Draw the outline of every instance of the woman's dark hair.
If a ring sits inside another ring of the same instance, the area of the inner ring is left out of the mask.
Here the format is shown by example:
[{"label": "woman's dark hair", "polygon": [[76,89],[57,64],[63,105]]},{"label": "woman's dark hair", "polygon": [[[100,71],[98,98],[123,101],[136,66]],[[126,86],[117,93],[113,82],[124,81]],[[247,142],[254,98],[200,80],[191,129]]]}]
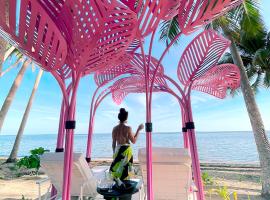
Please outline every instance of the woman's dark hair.
[{"label": "woman's dark hair", "polygon": [[121,108],[118,115],[118,120],[119,118],[120,122],[122,122],[126,121],[128,117],[128,112],[124,109],[126,108]]}]

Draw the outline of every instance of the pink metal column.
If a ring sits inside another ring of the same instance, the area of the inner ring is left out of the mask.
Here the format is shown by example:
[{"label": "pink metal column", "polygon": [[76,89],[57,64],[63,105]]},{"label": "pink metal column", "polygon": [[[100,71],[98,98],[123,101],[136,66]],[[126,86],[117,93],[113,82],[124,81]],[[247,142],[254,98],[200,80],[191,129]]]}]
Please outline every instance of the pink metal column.
[{"label": "pink metal column", "polygon": [[65,124],[65,120],[66,108],[64,100],[62,100],[61,110],[60,115],[59,123],[58,134],[57,139],[56,152],[63,152],[64,150],[63,146],[64,144],[64,134],[65,130],[64,126]]},{"label": "pink metal column", "polygon": [[86,154],[86,160],[88,163],[91,162],[92,145],[93,129],[93,120],[94,122],[93,109],[95,108],[93,108],[95,100],[96,95],[98,91],[102,85],[101,85],[97,87],[92,97],[90,109],[90,115],[88,131],[87,147]]},{"label": "pink metal column", "polygon": [[189,147],[192,160],[192,164],[193,174],[195,185],[196,185],[198,190],[197,197],[198,199],[203,200],[205,199],[204,193],[204,189],[201,176],[200,163],[199,159],[197,146],[195,134],[195,128],[193,120],[191,107],[190,96],[190,92],[187,98],[188,98],[188,104],[190,105],[186,105],[187,111],[187,117],[188,121],[186,123],[186,127],[188,131],[188,135]]},{"label": "pink metal column", "polygon": [[68,116],[66,123],[66,134],[65,147],[64,168],[64,174],[63,179],[64,179],[63,183],[62,194],[62,199],[66,200],[70,200],[70,195],[71,179],[72,175],[73,155],[73,144],[74,140],[75,118],[76,95],[79,83],[80,77],[81,75],[74,72],[73,74],[73,78],[72,78],[74,82],[71,99],[70,105],[67,110]]},{"label": "pink metal column", "polygon": [[185,109],[183,109],[182,104],[180,104],[182,116],[182,126],[183,142],[184,148],[190,149],[189,148],[189,144],[188,135],[188,131],[186,127],[186,121],[187,123],[186,118]]}]

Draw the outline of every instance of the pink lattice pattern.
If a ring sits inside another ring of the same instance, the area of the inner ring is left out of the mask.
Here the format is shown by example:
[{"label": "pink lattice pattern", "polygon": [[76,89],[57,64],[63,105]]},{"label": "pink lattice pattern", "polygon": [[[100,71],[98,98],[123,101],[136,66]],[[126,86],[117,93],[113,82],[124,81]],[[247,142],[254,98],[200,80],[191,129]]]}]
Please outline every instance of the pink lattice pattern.
[{"label": "pink lattice pattern", "polygon": [[[145,77],[144,66],[144,57],[140,54],[135,53],[137,54],[126,54],[122,57],[120,58],[119,63],[122,63],[121,64],[106,68],[106,69],[97,71],[94,76],[94,79],[97,85],[101,85],[107,83],[115,78],[125,74],[128,75],[137,75],[143,78]],[[155,79],[155,83],[161,85],[166,85],[166,82],[163,77],[164,71],[164,69],[162,65],[161,65],[158,71],[158,74]],[[158,63],[157,59],[153,57],[151,57],[150,61],[149,65],[150,67],[149,76],[152,81],[154,71]],[[145,60],[147,64],[149,61],[149,56],[146,56]]]},{"label": "pink lattice pattern", "polygon": [[218,61],[222,55],[229,46],[230,45],[230,41],[226,39],[212,30],[206,30],[200,34],[193,39],[191,43],[187,47],[181,57],[178,65],[177,74],[180,81],[183,85],[187,85],[204,74],[207,71],[217,64]]},{"label": "pink lattice pattern", "polygon": [[135,53],[130,63],[135,69],[136,67],[138,71],[144,78],[145,74],[144,69],[145,64],[148,65],[149,69],[148,79],[151,81],[153,80],[153,75],[155,70],[158,67],[158,72],[157,70],[157,75],[154,82],[157,84],[162,85],[166,85],[166,82],[163,77],[164,73],[164,68],[161,64],[159,67],[157,66],[158,64],[158,60],[155,58],[151,56],[151,58],[147,55],[145,55],[145,58],[142,54],[136,53]]},{"label": "pink lattice pattern", "polygon": [[[145,93],[145,83],[143,78],[139,76],[130,76],[132,77],[128,77],[122,78],[116,81],[111,87],[112,97],[114,102],[119,105],[124,99],[128,94],[133,93]],[[160,90],[154,88],[153,92],[159,92]]]},{"label": "pink lattice pattern", "polygon": [[66,64],[64,64],[61,68],[57,69],[56,72],[63,81],[71,77],[72,75],[72,68]]},{"label": "pink lattice pattern", "polygon": [[181,0],[178,12],[179,22],[179,26],[181,30],[184,34],[188,34],[192,32],[198,28],[204,25],[209,23],[213,20],[227,12],[233,8],[241,4],[243,0],[211,0],[213,1],[205,0]]},{"label": "pink lattice pattern", "polygon": [[138,15],[139,28],[138,35],[138,36],[142,38],[148,35],[154,31],[157,27],[160,22],[160,20],[165,19],[167,20],[173,18],[177,13],[178,8],[179,4],[179,0],[138,0],[137,2],[136,11]]},{"label": "pink lattice pattern", "polygon": [[[61,33],[58,29],[56,25],[51,18],[44,9],[40,5],[37,1],[25,0],[21,0],[19,5],[16,4],[20,1],[13,0],[8,1],[2,1],[6,3],[1,4],[0,9],[0,30],[3,35],[9,39],[11,43],[12,43],[21,50],[27,55],[40,64],[42,68],[49,71],[54,70],[62,66],[66,58],[67,52],[67,45]],[[15,8],[19,8],[18,10]]]},{"label": "pink lattice pattern", "polygon": [[192,85],[192,89],[207,93],[213,96],[220,98],[225,98],[227,90],[230,89],[234,90],[238,88],[240,85],[240,73],[239,69],[236,65],[232,64],[221,64],[223,65],[218,65],[209,70],[205,75],[194,81]]},{"label": "pink lattice pattern", "polygon": [[135,35],[137,22],[135,13],[131,11],[128,7],[117,1],[97,0],[89,1],[91,0],[83,1],[78,0],[70,1],[71,0],[65,2],[61,9],[60,12],[52,11],[58,14],[58,20],[66,25],[65,29],[63,29],[68,39],[69,49],[67,64],[74,69],[91,73],[106,66],[109,62],[111,64],[116,61],[117,61],[118,57],[122,55],[132,42]]}]

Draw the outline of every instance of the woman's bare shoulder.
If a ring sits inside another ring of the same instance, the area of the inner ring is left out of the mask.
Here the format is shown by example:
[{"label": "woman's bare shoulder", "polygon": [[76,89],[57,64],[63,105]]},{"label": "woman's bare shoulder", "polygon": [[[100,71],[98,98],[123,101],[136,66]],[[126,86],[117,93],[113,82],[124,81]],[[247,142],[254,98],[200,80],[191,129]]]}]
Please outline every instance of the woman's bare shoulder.
[{"label": "woman's bare shoulder", "polygon": [[117,125],[113,127],[113,131],[114,131],[120,126],[118,125]]}]

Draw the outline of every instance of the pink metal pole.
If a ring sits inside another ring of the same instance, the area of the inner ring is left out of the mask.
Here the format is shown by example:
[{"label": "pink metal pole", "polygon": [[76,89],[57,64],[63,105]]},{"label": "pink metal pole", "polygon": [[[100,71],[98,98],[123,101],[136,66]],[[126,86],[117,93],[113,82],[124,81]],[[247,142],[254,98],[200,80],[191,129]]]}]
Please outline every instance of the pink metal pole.
[{"label": "pink metal pole", "polygon": [[[68,113],[68,120],[66,123],[66,130],[67,128],[66,134],[65,147],[64,168],[63,182],[62,195],[62,199],[65,200],[70,200],[70,196],[71,178],[72,174],[73,154],[73,145],[75,124],[74,117],[75,119],[75,113],[76,95],[78,87],[81,74],[76,74],[74,71],[72,79],[76,82],[74,83],[72,92],[71,101],[70,105],[67,111]],[[70,124],[68,126],[67,122],[68,123]],[[70,127],[73,126],[74,126],[74,127]]]},{"label": "pink metal pole", "polygon": [[64,137],[65,127],[64,129],[65,119],[66,114],[65,103],[63,99],[62,102],[60,116],[58,132],[57,141],[56,152],[63,152],[64,150],[63,146],[64,144]]},{"label": "pink metal pole", "polygon": [[[64,144],[65,122],[67,117],[66,106],[67,108],[65,101],[64,96],[62,102],[61,106],[61,110],[59,124],[57,140],[57,143],[56,152],[63,152],[64,150]],[[67,94],[69,98],[71,92],[72,86],[72,84],[70,84],[67,89]]]},{"label": "pink metal pole", "polygon": [[86,160],[88,163],[91,162],[92,150],[93,134],[95,121],[95,117],[96,111],[98,107],[105,97],[111,93],[112,92],[108,92],[99,99],[96,100],[95,105],[93,111],[93,112],[90,123],[89,124],[89,129],[87,145],[87,155]]},{"label": "pink metal pole", "polygon": [[204,195],[204,191],[203,184],[201,178],[200,164],[199,160],[197,147],[195,133],[194,129],[190,130],[188,130],[188,134],[190,147],[190,151],[192,158],[192,165],[195,184],[196,185],[198,190],[197,197],[198,199],[203,200],[205,199]]},{"label": "pink metal pole", "polygon": [[188,134],[186,126],[186,121],[187,123],[186,118],[185,109],[183,109],[182,104],[180,104],[182,116],[182,132],[183,136],[184,148],[190,149],[189,148]]},{"label": "pink metal pole", "polygon": [[92,97],[90,111],[90,115],[88,131],[87,147],[86,154],[86,160],[88,163],[91,162],[91,155],[92,143],[93,127],[92,128],[93,120],[93,109],[95,98],[96,95],[100,87],[101,86],[98,86],[95,91]]},{"label": "pink metal pole", "polygon": [[188,105],[186,105],[187,111],[186,116],[188,120],[186,124],[186,127],[188,131],[188,135],[189,147],[191,155],[192,161],[192,165],[194,180],[196,186],[198,190],[197,197],[198,200],[205,200],[204,191],[201,175],[200,164],[199,159],[197,146],[195,132],[195,126],[194,126],[192,113],[190,97],[190,90],[192,89],[189,89],[187,97],[188,99]]},{"label": "pink metal pole", "polygon": [[149,99],[148,94],[149,96],[148,85],[148,80],[149,80],[147,67],[146,66],[146,62],[145,55],[142,43],[141,44],[141,49],[143,57],[144,63],[145,84],[146,104],[146,122],[145,126],[146,134],[146,143],[147,167],[147,198],[148,200],[152,200],[154,199],[152,185],[153,185],[152,182],[152,129],[151,119],[150,115],[151,111],[151,106],[149,103]]}]

